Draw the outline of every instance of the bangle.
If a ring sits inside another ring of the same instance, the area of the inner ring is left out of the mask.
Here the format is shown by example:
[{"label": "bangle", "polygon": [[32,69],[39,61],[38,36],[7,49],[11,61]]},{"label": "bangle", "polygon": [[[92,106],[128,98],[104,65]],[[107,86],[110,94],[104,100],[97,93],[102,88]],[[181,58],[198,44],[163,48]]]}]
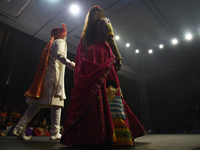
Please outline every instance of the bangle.
[{"label": "bangle", "polygon": [[119,55],[118,57],[115,57],[115,60],[122,60],[122,58],[120,54]]}]

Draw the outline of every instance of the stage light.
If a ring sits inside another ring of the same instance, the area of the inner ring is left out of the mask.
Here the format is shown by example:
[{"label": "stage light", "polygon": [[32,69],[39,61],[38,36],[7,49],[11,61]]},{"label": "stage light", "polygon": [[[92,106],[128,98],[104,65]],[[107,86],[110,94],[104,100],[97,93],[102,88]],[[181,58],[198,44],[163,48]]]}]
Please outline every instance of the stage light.
[{"label": "stage light", "polygon": [[114,39],[119,40],[120,37],[118,35],[114,37],[116,38]]},{"label": "stage light", "polygon": [[126,47],[130,47],[130,44],[128,43],[127,42]]},{"label": "stage light", "polygon": [[78,6],[73,4],[70,8],[70,10],[73,14],[77,14],[79,11],[79,7]]},{"label": "stage light", "polygon": [[186,34],[185,38],[188,40],[190,40],[194,37],[189,33],[187,34]]},{"label": "stage light", "polygon": [[137,49],[136,48],[135,53],[139,53],[139,50]]},{"label": "stage light", "polygon": [[148,51],[150,54],[154,52],[153,51],[152,49],[148,49],[150,50]]},{"label": "stage light", "polygon": [[159,47],[161,49],[164,47],[163,44],[160,44]]},{"label": "stage light", "polygon": [[177,44],[178,42],[178,40],[177,39],[173,39],[172,42],[173,44]]}]

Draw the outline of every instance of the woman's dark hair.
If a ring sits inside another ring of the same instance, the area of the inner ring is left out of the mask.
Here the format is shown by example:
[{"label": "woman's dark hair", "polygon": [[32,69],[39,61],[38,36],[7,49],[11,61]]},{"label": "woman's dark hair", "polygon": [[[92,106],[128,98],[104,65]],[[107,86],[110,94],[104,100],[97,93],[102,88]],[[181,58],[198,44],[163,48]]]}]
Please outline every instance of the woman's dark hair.
[{"label": "woman's dark hair", "polygon": [[44,117],[40,118],[39,117],[37,127],[41,124],[39,123],[43,123],[43,121],[47,118],[42,118]]},{"label": "woman's dark hair", "polygon": [[82,38],[83,40],[84,46],[89,47],[89,45],[93,44],[94,41],[93,40],[95,35],[95,31],[97,26],[97,22],[101,19],[106,17],[103,10],[99,8],[95,7],[93,7],[88,11],[85,21],[85,23],[82,34]]},{"label": "woman's dark hair", "polygon": [[115,88],[117,88],[117,86],[116,82],[112,80],[108,80],[106,83],[106,88],[107,88],[111,85]]}]

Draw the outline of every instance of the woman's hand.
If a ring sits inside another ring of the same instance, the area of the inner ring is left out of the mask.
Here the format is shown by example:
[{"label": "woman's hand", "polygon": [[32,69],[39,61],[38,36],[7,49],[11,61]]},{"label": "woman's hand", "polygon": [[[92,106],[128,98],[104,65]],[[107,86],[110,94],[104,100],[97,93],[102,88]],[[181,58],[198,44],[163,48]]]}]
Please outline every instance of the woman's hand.
[{"label": "woman's hand", "polygon": [[122,65],[121,60],[117,59],[115,61],[114,67],[115,65],[115,70],[118,71],[121,69]]}]

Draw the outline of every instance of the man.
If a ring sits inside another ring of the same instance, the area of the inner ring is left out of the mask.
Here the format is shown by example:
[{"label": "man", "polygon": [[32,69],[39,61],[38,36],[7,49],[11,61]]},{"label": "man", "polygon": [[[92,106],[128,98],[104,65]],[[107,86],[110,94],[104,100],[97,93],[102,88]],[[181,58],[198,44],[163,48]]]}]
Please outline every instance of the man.
[{"label": "man", "polygon": [[51,107],[51,130],[50,135],[51,133],[50,140],[56,140],[61,138],[61,134],[59,133],[60,129],[60,123],[61,109],[64,105],[64,99],[66,99],[64,85],[65,65],[72,70],[74,69],[75,63],[66,58],[67,52],[66,36],[67,34],[66,25],[62,23],[62,28],[54,28],[51,32],[51,39],[43,51],[34,79],[33,84],[25,94],[27,97],[26,101],[30,106],[20,120],[13,131],[13,135],[14,135],[21,139],[28,140],[32,137],[30,136],[26,136],[24,132],[26,128],[26,126],[40,109],[44,107]]}]

